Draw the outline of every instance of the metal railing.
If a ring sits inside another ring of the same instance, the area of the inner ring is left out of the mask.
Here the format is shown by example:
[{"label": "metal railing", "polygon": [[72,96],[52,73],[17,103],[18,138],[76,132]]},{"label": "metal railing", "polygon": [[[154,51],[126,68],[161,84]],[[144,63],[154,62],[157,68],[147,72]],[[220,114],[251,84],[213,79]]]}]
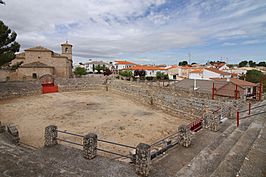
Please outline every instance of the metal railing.
[{"label": "metal railing", "polygon": [[[117,146],[133,149],[136,149],[136,147],[131,146],[123,144],[110,141],[99,139],[96,140],[99,142],[101,142],[114,145]],[[97,146],[97,150],[107,153],[123,157],[132,159],[132,157],[128,155],[126,155],[119,153],[110,151],[105,149],[99,148]],[[58,133],[61,133],[69,135],[78,137],[83,138],[84,138],[84,135],[74,133],[60,130],[57,130]],[[59,141],[65,142],[71,144],[83,147],[83,144],[67,140],[59,138],[55,138]]]},{"label": "metal railing", "polygon": [[[266,111],[264,111],[257,113],[251,114],[251,112],[252,110],[260,108],[266,106],[266,104],[261,105],[253,107],[252,108],[251,104],[250,102],[248,107],[250,108],[244,110],[238,111],[236,113],[236,126],[239,127],[240,121],[240,119],[243,119],[251,117],[262,114],[266,113]],[[247,112],[248,110],[248,115],[244,116],[240,116],[240,112],[241,113]]]}]

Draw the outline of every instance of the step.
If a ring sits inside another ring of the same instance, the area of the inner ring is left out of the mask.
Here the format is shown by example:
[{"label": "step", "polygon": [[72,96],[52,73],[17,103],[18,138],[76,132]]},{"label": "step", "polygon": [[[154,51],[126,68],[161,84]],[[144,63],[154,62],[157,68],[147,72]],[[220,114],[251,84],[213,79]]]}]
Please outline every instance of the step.
[{"label": "step", "polygon": [[[250,149],[251,149],[247,155],[239,171],[239,175],[242,177],[249,177],[254,176],[261,177],[265,176],[266,172],[266,120],[264,123],[264,124],[263,128],[262,128],[258,137],[255,141],[253,145]],[[263,115],[265,120],[266,115]]]},{"label": "step", "polygon": [[222,138],[217,138],[217,141],[213,143],[209,146],[205,148],[194,158],[192,160],[189,165],[184,167],[180,170],[177,172],[176,176],[187,177],[187,176],[196,177],[209,176],[205,174],[211,174],[223,159],[230,149],[235,143],[241,135],[242,131],[234,128],[232,125],[228,130],[229,136],[221,137]]},{"label": "step", "polygon": [[220,164],[228,153],[245,131],[246,131],[253,121],[253,119],[243,119],[240,123],[240,127],[236,129],[235,123],[234,123],[225,130],[223,134],[216,139],[213,143],[202,150],[197,156],[192,159],[188,166],[186,166],[181,169],[177,172],[176,176],[188,176],[195,177],[210,176]]},{"label": "step", "polygon": [[242,135],[237,142],[225,157],[224,159],[217,168],[212,174],[211,177],[213,177],[236,176],[246,156],[250,149],[250,148],[258,137],[259,134],[263,126],[265,119],[263,119],[260,115],[255,117],[250,117],[255,120],[252,122],[248,128]]}]

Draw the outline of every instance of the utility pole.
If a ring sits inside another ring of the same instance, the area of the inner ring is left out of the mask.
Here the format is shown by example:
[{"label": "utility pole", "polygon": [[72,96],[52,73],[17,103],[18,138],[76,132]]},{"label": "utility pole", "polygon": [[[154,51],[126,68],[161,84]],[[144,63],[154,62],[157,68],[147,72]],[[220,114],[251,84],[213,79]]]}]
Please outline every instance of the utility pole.
[{"label": "utility pole", "polygon": [[188,53],[189,61],[188,60],[189,63],[187,64],[191,64],[191,52]]}]

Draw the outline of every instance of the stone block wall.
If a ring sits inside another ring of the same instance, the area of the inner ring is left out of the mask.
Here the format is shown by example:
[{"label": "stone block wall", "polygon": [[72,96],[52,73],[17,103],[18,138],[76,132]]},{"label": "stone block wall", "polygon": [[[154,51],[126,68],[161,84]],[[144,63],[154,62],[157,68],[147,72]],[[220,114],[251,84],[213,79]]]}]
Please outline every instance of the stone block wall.
[{"label": "stone block wall", "polygon": [[[186,93],[178,90],[164,87],[158,87],[145,84],[141,84],[136,82],[124,81],[114,79],[108,81],[106,86],[106,78],[102,77],[94,76],[95,77],[75,78],[57,78],[54,83],[59,86],[59,92],[72,91],[101,90],[105,91],[108,90],[117,94],[126,96],[126,97],[135,101],[150,105],[163,110],[171,114],[179,116],[183,118],[196,119],[203,115],[204,108],[207,107],[211,110],[216,110],[221,107],[231,105],[240,106],[241,104],[245,104],[245,102],[241,101],[226,102],[218,100],[212,100],[208,98],[210,97],[204,98],[194,96],[196,95]],[[19,82],[12,82],[0,83],[0,99],[14,97],[33,95],[41,94],[41,85],[39,81],[21,81]]]},{"label": "stone block wall", "polygon": [[110,90],[126,96],[134,100],[140,101],[144,103],[152,105],[173,114],[180,115],[183,117],[191,119],[192,118],[197,118],[204,113],[204,108],[207,107],[212,110],[216,110],[223,106],[233,105],[232,101],[228,102],[217,100],[212,100],[208,98],[210,97],[205,98],[197,97],[193,95],[184,94],[178,90],[169,89],[162,87],[151,86],[144,84],[140,84],[136,82],[123,81],[119,80],[113,80],[110,84]]},{"label": "stone block wall", "polygon": [[0,83],[0,99],[12,98],[17,97],[23,96],[38,95],[42,93],[41,90],[41,84],[37,81],[12,81],[8,82]]}]

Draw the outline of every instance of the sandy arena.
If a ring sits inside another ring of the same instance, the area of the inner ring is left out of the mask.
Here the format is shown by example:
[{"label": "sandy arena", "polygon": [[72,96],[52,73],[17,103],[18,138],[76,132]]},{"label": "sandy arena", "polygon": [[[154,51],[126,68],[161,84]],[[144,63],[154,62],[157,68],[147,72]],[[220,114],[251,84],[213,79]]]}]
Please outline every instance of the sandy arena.
[{"label": "sandy arena", "polygon": [[[85,92],[68,92],[40,95],[36,96],[24,97],[0,101],[0,120],[4,123],[14,123],[18,127],[21,139],[21,142],[37,147],[43,146],[44,138],[44,133],[45,127],[52,124],[57,125],[60,130],[64,130],[85,135],[86,133],[93,132],[97,134],[99,139],[103,139],[117,142],[129,145],[134,146],[141,142],[146,143],[151,143],[171,133],[175,132],[179,125],[183,123],[188,123],[187,121],[167,114],[160,110],[134,102],[127,98],[110,92],[94,91],[87,91]],[[73,140],[74,137],[68,136],[67,139]],[[75,140],[82,142],[79,138]]]}]

